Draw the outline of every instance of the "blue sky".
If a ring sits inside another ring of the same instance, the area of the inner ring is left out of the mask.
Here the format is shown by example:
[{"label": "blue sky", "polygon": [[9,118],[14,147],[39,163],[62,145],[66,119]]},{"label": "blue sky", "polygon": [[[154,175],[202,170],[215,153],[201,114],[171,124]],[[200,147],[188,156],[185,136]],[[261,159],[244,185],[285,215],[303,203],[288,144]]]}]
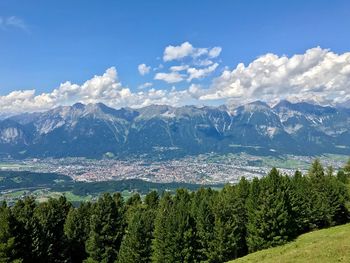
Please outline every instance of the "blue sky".
[{"label": "blue sky", "polygon": [[[153,1],[86,1],[0,0],[0,97],[17,90],[35,90],[36,94],[48,93],[65,81],[81,85],[95,75],[102,75],[109,67],[115,67],[120,83],[132,92],[137,92],[139,86],[144,83],[152,83],[152,89],[170,90],[174,86],[179,90],[187,90],[192,83],[206,88],[212,88],[214,80],[226,70],[234,70],[241,61],[246,65],[268,53],[291,57],[295,54],[303,54],[309,49],[319,47],[341,55],[349,51],[350,43],[350,1],[295,0],[285,1],[241,1],[237,0],[225,1]],[[218,64],[216,69],[204,77],[188,81],[172,83],[154,79],[157,72],[169,72],[170,66],[185,65],[195,67],[192,57],[165,62],[163,58],[165,48],[170,45],[179,46],[187,41],[195,48],[207,48],[220,47],[222,51],[212,62]],[[138,65],[143,63],[150,67],[150,73],[143,76],[138,72]],[[163,64],[163,69],[154,69]]]}]

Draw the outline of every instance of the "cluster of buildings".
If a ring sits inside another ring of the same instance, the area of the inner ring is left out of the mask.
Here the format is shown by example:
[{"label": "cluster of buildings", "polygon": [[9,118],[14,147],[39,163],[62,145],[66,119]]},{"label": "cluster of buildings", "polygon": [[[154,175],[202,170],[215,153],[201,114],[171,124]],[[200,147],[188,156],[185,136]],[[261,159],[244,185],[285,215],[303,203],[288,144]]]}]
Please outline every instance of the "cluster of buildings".
[{"label": "cluster of buildings", "polygon": [[[235,183],[243,176],[249,179],[266,175],[274,165],[284,173],[289,174],[295,173],[295,169],[305,171],[314,158],[305,156],[289,156],[284,159],[252,156],[247,154],[232,154],[226,155],[204,154],[205,155],[192,156],[176,159],[157,161],[151,161],[144,158],[133,158],[126,160],[107,159],[97,160],[83,158],[41,159],[28,159],[20,162],[16,161],[20,170],[29,170],[37,172],[51,172],[58,173],[70,176],[73,180],[90,182],[129,179],[139,179],[156,182],[179,182],[209,184],[222,183]],[[335,167],[343,165],[343,160],[324,158],[325,166],[332,165]],[[14,162],[11,167],[16,167]],[[292,160],[293,165],[289,165]]]}]

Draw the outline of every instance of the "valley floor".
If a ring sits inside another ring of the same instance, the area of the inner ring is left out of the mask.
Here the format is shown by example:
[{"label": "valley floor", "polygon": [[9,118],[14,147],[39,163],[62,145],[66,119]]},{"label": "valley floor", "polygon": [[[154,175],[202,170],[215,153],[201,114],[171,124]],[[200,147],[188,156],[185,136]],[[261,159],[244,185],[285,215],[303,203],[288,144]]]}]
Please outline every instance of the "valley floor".
[{"label": "valley floor", "polygon": [[309,233],[303,234],[294,241],[282,246],[256,252],[239,259],[229,262],[232,263],[245,263],[249,262],[270,263],[321,263],[344,262],[350,262],[350,224],[345,224],[347,225],[338,226]]}]

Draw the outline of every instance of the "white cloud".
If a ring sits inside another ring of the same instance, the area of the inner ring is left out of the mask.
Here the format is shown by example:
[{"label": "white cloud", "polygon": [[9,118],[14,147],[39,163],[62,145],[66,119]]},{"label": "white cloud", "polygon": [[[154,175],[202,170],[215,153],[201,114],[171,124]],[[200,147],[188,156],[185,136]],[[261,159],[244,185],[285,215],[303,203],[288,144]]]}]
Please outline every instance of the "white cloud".
[{"label": "white cloud", "polygon": [[138,70],[139,72],[142,76],[148,74],[150,72],[151,68],[152,67],[145,65],[147,64],[141,64],[139,65],[138,66]]},{"label": "white cloud", "polygon": [[[256,59],[246,66],[240,62],[233,70],[225,69],[219,77],[213,80],[211,85],[207,88],[197,84],[192,84],[183,90],[173,89],[149,89],[133,91],[121,84],[118,77],[117,70],[113,67],[107,69],[105,73],[94,77],[81,84],[74,84],[68,81],[50,92],[38,94],[33,90],[19,90],[0,97],[0,105],[1,113],[14,113],[38,111],[46,110],[61,105],[70,105],[76,102],[89,103],[102,102],[112,107],[140,107],[152,104],[167,104],[177,106],[187,104],[211,104],[217,99],[236,104],[240,104],[256,100],[262,100],[269,102],[281,99],[288,99],[293,101],[308,100],[313,100],[323,104],[334,103],[340,103],[350,100],[350,52],[339,54],[334,53],[329,50],[318,47],[307,50],[304,54],[294,55],[290,57],[268,53]],[[175,83],[185,80],[199,79],[205,77],[217,68],[219,64],[215,63],[205,68],[196,68],[183,65],[177,66],[169,73],[156,73],[155,79],[165,81],[169,83]],[[151,87],[152,83],[147,82],[142,85],[144,88]]]},{"label": "white cloud", "polygon": [[194,79],[200,79],[205,77],[215,70],[218,66],[218,63],[214,63],[216,58],[220,55],[222,48],[218,47],[209,48],[195,47],[189,42],[185,42],[180,45],[176,46],[170,45],[165,48],[163,56],[163,60],[166,62],[177,60],[182,60],[186,58],[185,64],[169,66],[168,70],[171,72],[167,73],[162,72],[156,74],[154,79],[162,80],[168,83],[175,83],[180,82],[186,79],[189,83]]},{"label": "white cloud", "polygon": [[210,58],[215,58],[219,56],[222,50],[222,48],[220,47],[215,47],[211,49],[210,48],[209,54],[208,54]]},{"label": "white cloud", "polygon": [[165,61],[177,60],[188,56],[192,54],[194,49],[192,45],[188,42],[184,42],[179,46],[167,46],[164,51],[163,58],[164,62]]},{"label": "white cloud", "polygon": [[0,96],[0,107],[3,111],[8,112],[34,111],[47,109],[61,105],[69,105],[76,102],[90,103],[103,102],[108,103],[113,100],[116,104],[121,103],[131,94],[130,90],[128,88],[124,88],[118,80],[116,69],[113,67],[106,70],[106,72],[101,76],[95,76],[81,85],[73,84],[68,81],[62,84],[51,92],[49,93],[44,93],[37,95],[35,94],[35,90],[17,91],[12,92],[9,94],[4,96]]},{"label": "white cloud", "polygon": [[214,62],[212,60],[208,59],[199,59],[201,60],[197,60],[193,63],[197,66],[208,66],[213,64]]},{"label": "white cloud", "polygon": [[[80,85],[72,83],[68,81],[62,84],[57,88],[48,93],[36,94],[35,90],[14,91],[4,96],[0,96],[0,105],[1,113],[15,113],[41,111],[50,109],[62,105],[70,105],[79,102],[87,104],[101,102],[109,106],[117,108],[122,107],[141,107],[153,104],[184,105],[193,99],[193,95],[187,90],[180,91],[175,89],[168,90],[156,89],[152,88],[145,91],[142,90],[133,92],[129,88],[125,88],[118,79],[118,75],[115,68],[111,67],[102,75],[94,77]],[[144,83],[144,87],[150,87],[153,83]]]},{"label": "white cloud", "polygon": [[176,72],[180,71],[183,71],[188,69],[190,67],[187,65],[181,65],[177,66],[174,66],[170,67],[170,70],[173,71],[178,71]]},{"label": "white cloud", "polygon": [[233,70],[225,70],[220,77],[214,80],[212,86],[199,98],[203,100],[216,99],[227,99],[237,103],[242,103],[257,99],[269,102],[280,99],[288,99],[293,101],[308,100],[316,100],[320,103],[326,104],[342,102],[350,99],[350,93],[348,92],[350,84],[350,52],[340,54],[336,54],[327,49],[323,49],[318,47],[307,50],[304,54],[294,55],[290,57],[277,55],[269,53],[262,56],[253,61],[247,66],[241,63]]},{"label": "white cloud", "polygon": [[193,80],[194,79],[199,79],[203,78],[207,76],[214,71],[215,71],[218,66],[218,63],[216,63],[206,68],[198,68],[200,69],[194,68],[188,68],[187,70],[187,74],[188,72],[189,76],[187,79],[189,82]]},{"label": "white cloud", "polygon": [[165,48],[163,56],[163,60],[166,62],[168,61],[177,60],[181,59],[192,54],[194,50],[193,46],[188,42],[184,42],[179,46],[174,46],[170,45]]},{"label": "white cloud", "polygon": [[0,16],[0,29],[7,30],[5,29],[14,28],[18,28],[23,30],[26,31],[28,30],[28,27],[23,20],[18,17],[15,16],[5,17]]},{"label": "white cloud", "polygon": [[163,59],[166,63],[167,62],[175,60],[180,60],[186,57],[191,57],[194,59],[198,59],[201,57],[207,57],[204,59],[211,58],[215,58],[219,56],[221,52],[222,48],[220,47],[215,47],[210,49],[208,48],[195,48],[192,44],[188,42],[185,42],[178,46],[174,46],[170,45],[165,48],[163,55]]},{"label": "white cloud", "polygon": [[153,83],[149,82],[145,82],[147,83],[144,83],[138,86],[138,89],[143,89],[148,88],[153,86]]},{"label": "white cloud", "polygon": [[175,83],[180,82],[184,80],[184,75],[179,73],[175,71],[168,73],[157,73],[154,78],[156,80],[162,80],[168,83]]},{"label": "white cloud", "polygon": [[197,49],[193,49],[192,56],[195,58],[197,58],[208,54],[208,48],[195,48]]}]

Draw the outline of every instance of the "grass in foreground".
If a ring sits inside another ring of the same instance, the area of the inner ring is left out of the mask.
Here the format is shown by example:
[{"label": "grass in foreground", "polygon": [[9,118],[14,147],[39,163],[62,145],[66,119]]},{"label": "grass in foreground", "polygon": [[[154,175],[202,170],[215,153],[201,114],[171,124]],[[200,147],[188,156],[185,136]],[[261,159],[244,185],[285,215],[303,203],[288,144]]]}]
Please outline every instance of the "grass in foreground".
[{"label": "grass in foreground", "polygon": [[294,241],[282,246],[268,249],[256,252],[239,259],[230,262],[232,263],[258,262],[261,263],[273,263],[277,262],[284,263],[292,262],[301,263],[321,263],[344,262],[350,262],[350,224],[345,224],[347,225],[338,226],[326,229],[316,231],[301,235]]}]

